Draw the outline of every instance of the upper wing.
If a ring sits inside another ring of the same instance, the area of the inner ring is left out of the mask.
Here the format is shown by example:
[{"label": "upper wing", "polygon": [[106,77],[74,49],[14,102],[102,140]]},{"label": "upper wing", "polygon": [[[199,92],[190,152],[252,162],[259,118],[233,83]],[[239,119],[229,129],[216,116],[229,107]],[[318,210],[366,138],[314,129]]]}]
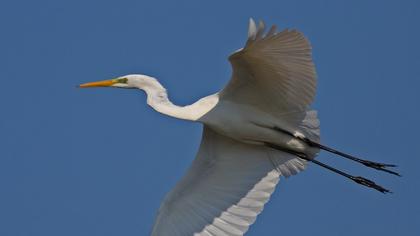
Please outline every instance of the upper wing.
[{"label": "upper wing", "polygon": [[292,175],[304,169],[305,163],[294,156],[262,146],[244,144],[218,134],[205,126],[201,145],[196,158],[185,176],[165,198],[159,210],[153,230],[152,236],[186,236],[195,235],[218,236],[242,235],[247,231],[249,226],[253,223],[274,190],[280,175]]},{"label": "upper wing", "polygon": [[272,26],[270,30],[264,35],[264,23],[260,22],[257,29],[254,21],[250,19],[248,38],[246,45],[244,48],[232,54],[229,58],[233,68],[232,78],[228,84],[220,93],[221,99],[229,100],[243,104],[252,105],[261,110],[277,116],[279,116],[295,111],[305,111],[314,99],[316,87],[316,74],[314,65],[312,61],[310,42],[299,32],[295,30],[285,30],[281,32],[276,32],[276,27]]}]

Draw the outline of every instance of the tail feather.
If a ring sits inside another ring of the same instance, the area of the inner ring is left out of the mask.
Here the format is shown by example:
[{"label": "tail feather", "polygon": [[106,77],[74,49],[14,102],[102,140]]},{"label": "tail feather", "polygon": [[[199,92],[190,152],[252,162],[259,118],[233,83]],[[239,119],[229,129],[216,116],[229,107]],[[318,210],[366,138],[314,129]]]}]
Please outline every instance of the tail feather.
[{"label": "tail feather", "polygon": [[308,112],[307,110],[305,117],[299,126],[300,133],[301,131],[305,137],[315,142],[320,142],[320,122],[317,116],[317,111],[313,110],[309,110]]}]

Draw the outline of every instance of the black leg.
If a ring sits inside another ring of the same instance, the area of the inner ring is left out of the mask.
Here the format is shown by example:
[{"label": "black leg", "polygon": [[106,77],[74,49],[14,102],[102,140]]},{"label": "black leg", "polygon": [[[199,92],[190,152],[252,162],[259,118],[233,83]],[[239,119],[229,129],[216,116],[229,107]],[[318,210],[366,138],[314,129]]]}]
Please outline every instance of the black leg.
[{"label": "black leg", "polygon": [[337,169],[318,161],[317,160],[308,158],[306,154],[290,150],[284,149],[274,144],[269,143],[265,143],[268,147],[295,155],[302,159],[312,162],[322,167],[334,172],[351,180],[357,183],[365,186],[371,188],[375,189],[380,192],[385,193],[392,193],[389,190],[382,187],[378,185],[374,182],[365,178],[358,176],[353,176]]},{"label": "black leg", "polygon": [[361,159],[334,149],[323,145],[313,141],[305,137],[297,137],[290,132],[286,130],[276,127],[274,129],[281,132],[288,134],[296,138],[301,140],[306,143],[310,146],[319,148],[326,151],[336,154],[350,160],[358,162],[368,167],[372,168],[389,173],[394,175],[401,176],[400,174],[391,170],[385,168],[388,167],[396,167],[396,165],[373,162],[368,160]]}]

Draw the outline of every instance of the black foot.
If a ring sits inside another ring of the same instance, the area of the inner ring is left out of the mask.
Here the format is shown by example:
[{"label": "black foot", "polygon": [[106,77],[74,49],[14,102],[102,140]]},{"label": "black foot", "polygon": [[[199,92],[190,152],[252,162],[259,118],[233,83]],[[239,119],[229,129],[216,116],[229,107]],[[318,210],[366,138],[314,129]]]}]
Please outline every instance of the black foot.
[{"label": "black foot", "polygon": [[349,178],[353,180],[353,181],[357,183],[368,187],[373,188],[380,192],[385,193],[392,193],[391,191],[382,187],[378,185],[374,182],[365,178],[358,176],[353,176]]},{"label": "black foot", "polygon": [[396,165],[392,164],[387,164],[374,162],[366,160],[363,160],[359,159],[359,162],[364,165],[368,167],[376,169],[382,171],[399,176],[401,177],[402,176],[398,173],[388,169],[385,168],[388,167],[397,167]]}]

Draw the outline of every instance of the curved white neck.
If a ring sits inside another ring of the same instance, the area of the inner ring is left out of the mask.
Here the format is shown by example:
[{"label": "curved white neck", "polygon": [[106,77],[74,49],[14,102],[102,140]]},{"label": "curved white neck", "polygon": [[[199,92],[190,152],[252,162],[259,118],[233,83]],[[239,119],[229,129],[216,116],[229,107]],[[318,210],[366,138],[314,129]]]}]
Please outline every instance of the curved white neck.
[{"label": "curved white neck", "polygon": [[215,94],[205,97],[190,105],[184,106],[179,106],[175,105],[169,100],[168,95],[165,88],[156,80],[146,86],[139,88],[144,90],[147,95],[147,104],[157,111],[163,114],[173,117],[181,119],[195,121],[211,110],[218,102],[218,94]]}]

